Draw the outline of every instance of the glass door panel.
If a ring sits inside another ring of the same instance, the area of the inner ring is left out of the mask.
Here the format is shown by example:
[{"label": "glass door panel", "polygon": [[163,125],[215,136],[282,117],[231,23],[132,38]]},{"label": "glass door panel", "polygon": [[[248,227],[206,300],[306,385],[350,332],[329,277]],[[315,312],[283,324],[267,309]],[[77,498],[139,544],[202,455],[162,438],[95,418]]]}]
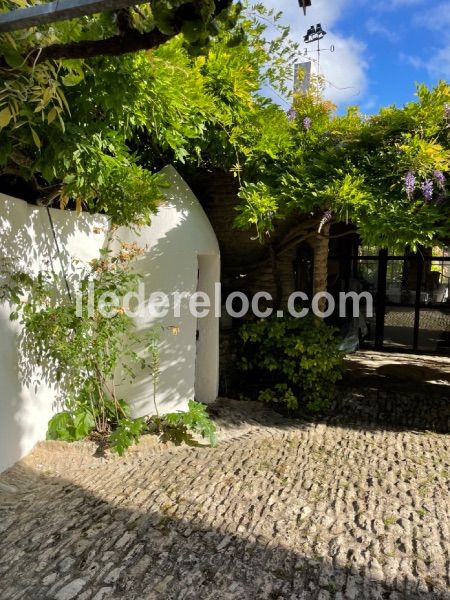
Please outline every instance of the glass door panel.
[{"label": "glass door panel", "polygon": [[440,258],[437,257],[424,260],[423,288],[426,293],[426,305],[433,306],[440,308],[450,305],[450,260],[445,257]]},{"label": "glass door panel", "polygon": [[403,256],[389,256],[387,251],[380,251],[377,256],[374,248],[361,248],[357,255],[329,257],[328,290],[334,297],[338,306],[339,292],[370,292],[373,298],[374,316],[369,317],[363,309],[358,320],[340,317],[337,310],[330,320],[332,324],[339,327],[342,332],[357,331],[365,346],[388,350],[411,351],[450,354],[450,247],[441,247],[422,251],[416,254],[407,254]]},{"label": "glass door panel", "polygon": [[416,256],[404,258],[388,258],[387,262],[386,281],[386,305],[393,305],[414,306],[416,301],[416,291],[420,274]]},{"label": "glass door panel", "polygon": [[415,309],[410,307],[403,307],[387,306],[385,311],[384,332],[384,346],[389,349],[412,350],[414,341],[414,333]]},{"label": "glass door panel", "polygon": [[418,351],[426,353],[437,353],[448,354],[450,350],[450,307],[445,309],[430,309],[422,308],[420,314],[420,325],[418,341]]}]

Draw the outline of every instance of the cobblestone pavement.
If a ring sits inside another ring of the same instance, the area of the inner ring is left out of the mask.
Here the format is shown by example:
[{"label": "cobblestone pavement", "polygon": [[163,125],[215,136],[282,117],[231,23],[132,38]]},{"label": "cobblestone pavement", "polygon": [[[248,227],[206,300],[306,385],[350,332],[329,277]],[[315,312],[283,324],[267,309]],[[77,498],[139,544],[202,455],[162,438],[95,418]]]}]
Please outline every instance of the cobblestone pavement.
[{"label": "cobblestone pavement", "polygon": [[382,426],[386,425],[434,431],[442,433],[450,433],[450,357],[396,354],[368,351],[361,351],[346,357],[346,374],[336,401],[332,409],[333,417],[331,421],[335,423],[344,423],[350,420]]},{"label": "cobblestone pavement", "polygon": [[450,599],[450,504],[449,485],[450,469],[449,436],[430,433],[287,421],[257,403],[222,401],[213,410],[221,431],[219,448],[161,445],[148,436],[124,458],[93,456],[95,449],[90,443],[67,444],[54,442],[41,443],[30,456],[0,477],[0,600],[110,600],[156,600],[297,599],[301,600]]}]

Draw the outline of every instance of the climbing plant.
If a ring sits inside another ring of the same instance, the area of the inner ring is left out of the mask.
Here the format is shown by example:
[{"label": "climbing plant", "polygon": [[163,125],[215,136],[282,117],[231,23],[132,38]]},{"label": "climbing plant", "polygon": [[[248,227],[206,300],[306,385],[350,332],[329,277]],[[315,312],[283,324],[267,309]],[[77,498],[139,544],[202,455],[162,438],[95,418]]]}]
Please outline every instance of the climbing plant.
[{"label": "climbing plant", "polygon": [[431,91],[421,84],[417,89],[417,100],[401,108],[389,107],[370,117],[362,115],[356,107],[349,108],[344,116],[335,115],[333,106],[322,99],[320,80],[308,93],[297,94],[289,114],[291,143],[289,153],[275,159],[269,168],[259,170],[252,160],[248,168],[251,176],[240,190],[241,203],[235,224],[240,227],[253,226],[261,239],[272,231],[278,222],[292,212],[321,215],[326,212],[336,221],[354,224],[366,244],[391,249],[432,245],[433,241],[446,238],[450,223],[450,206],[447,184],[450,161],[450,86],[442,81]]},{"label": "climbing plant", "polygon": [[[58,203],[62,207],[105,212],[118,224],[148,223],[162,196],[163,179],[155,173],[166,162],[187,163],[194,169],[215,167],[231,170],[241,182],[241,202],[236,225],[252,229],[264,240],[279,222],[292,212],[307,214],[331,211],[333,220],[355,223],[366,243],[384,246],[428,244],[445,234],[449,215],[446,184],[449,161],[449,85],[442,81],[433,91],[419,85],[416,100],[403,107],[389,107],[368,118],[352,106],[345,115],[336,115],[332,104],[324,100],[320,80],[306,94],[288,95],[294,61],[298,60],[298,45],[290,40],[288,29],[280,25],[280,14],[263,6],[222,1],[154,0],[147,5],[30,29],[25,36],[22,32],[0,34],[0,172],[30,181],[42,203]],[[4,9],[27,3],[2,0]],[[268,100],[266,90],[278,100]]]},{"label": "climbing plant", "polygon": [[[291,66],[288,60],[297,47],[288,41],[287,30],[277,25],[276,39],[266,40],[258,15],[278,19],[273,10],[268,16],[262,7],[249,8],[227,0],[191,2],[184,0],[154,0],[137,8],[65,21],[20,32],[0,34],[0,173],[29,181],[41,204],[55,204],[63,208],[108,213],[116,224],[148,223],[162,197],[163,178],[154,172],[168,162],[215,163],[239,167],[241,156],[253,153],[253,146],[266,149],[269,155],[284,144],[278,135],[266,135],[262,126],[265,116],[275,125],[285,113],[273,104],[268,105],[258,92],[265,83],[281,88]],[[3,0],[3,8],[14,8],[15,2]],[[142,41],[142,46],[130,44],[131,39]]]},{"label": "climbing plant", "polygon": [[[22,327],[20,336],[21,370],[26,382],[35,377],[35,366],[40,369],[41,378],[50,383],[56,382],[59,386],[63,410],[50,421],[48,434],[51,439],[75,440],[87,436],[93,429],[102,434],[108,434],[120,420],[129,417],[129,409],[116,393],[117,371],[120,364],[125,377],[133,378],[135,373],[128,365],[146,366],[132,348],[135,340],[131,320],[120,304],[108,301],[112,294],[118,298],[137,287],[139,277],[129,265],[142,252],[136,245],[123,243],[117,253],[102,249],[101,258],[78,268],[70,283],[77,282],[79,299],[85,299],[83,304],[76,300],[59,276],[51,272],[40,272],[35,276],[22,272],[8,273],[8,285],[3,288],[3,294],[12,304],[11,320],[19,320]],[[124,344],[125,335],[129,343]]]}]

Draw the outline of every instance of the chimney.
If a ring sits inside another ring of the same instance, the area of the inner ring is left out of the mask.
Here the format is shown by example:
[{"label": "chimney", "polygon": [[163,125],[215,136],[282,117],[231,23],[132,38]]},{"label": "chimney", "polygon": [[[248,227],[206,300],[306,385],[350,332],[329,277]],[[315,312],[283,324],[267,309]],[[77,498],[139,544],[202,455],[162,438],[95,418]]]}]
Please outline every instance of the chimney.
[{"label": "chimney", "polygon": [[315,70],[312,61],[306,61],[308,62],[299,63],[294,66],[294,93],[305,93],[309,90],[311,82],[311,76],[315,74]]}]

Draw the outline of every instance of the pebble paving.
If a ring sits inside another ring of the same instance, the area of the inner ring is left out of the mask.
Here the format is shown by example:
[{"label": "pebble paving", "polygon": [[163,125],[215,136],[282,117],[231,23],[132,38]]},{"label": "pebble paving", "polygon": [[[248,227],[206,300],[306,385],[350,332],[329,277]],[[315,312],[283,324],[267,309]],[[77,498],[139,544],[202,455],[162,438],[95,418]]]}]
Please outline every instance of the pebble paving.
[{"label": "pebble paving", "polygon": [[66,444],[54,442],[40,443],[32,454],[0,477],[0,600],[183,600],[293,599],[304,600],[443,600],[450,599],[450,437],[435,433],[287,420],[255,402],[220,401],[213,409],[219,429],[219,448],[179,446],[155,442],[150,436],[123,458],[96,455],[91,443]]}]

